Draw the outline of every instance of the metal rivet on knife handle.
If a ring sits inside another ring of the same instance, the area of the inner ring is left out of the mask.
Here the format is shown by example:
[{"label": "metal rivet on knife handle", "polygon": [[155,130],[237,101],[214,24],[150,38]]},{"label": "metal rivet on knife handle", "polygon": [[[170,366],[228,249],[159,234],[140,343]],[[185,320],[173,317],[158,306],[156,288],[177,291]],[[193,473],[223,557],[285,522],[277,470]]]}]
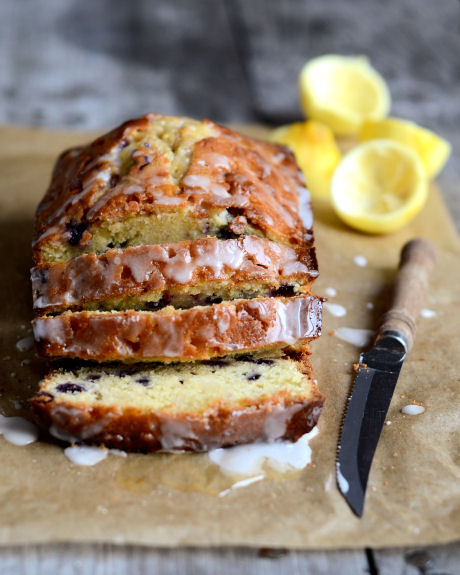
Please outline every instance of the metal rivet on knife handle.
[{"label": "metal rivet on knife handle", "polygon": [[422,306],[427,289],[429,278],[437,260],[437,250],[431,242],[425,239],[418,238],[410,241],[405,245],[401,253],[400,268],[394,284],[392,306],[384,315],[379,332],[380,336],[390,332],[399,334],[405,342],[407,352],[411,349],[415,335],[415,323]]}]

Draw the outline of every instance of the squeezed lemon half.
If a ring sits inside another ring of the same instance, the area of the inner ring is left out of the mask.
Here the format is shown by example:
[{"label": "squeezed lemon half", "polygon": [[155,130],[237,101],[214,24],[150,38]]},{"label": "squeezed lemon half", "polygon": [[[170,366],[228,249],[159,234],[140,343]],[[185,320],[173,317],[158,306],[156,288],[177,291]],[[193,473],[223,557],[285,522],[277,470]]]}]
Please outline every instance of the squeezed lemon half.
[{"label": "squeezed lemon half", "polygon": [[428,193],[428,180],[422,163],[417,155],[409,148],[391,140],[374,140],[359,145],[346,155],[338,167],[332,179],[331,190],[332,203],[337,214],[345,223],[358,230],[374,234],[383,234],[397,231],[409,222],[422,208],[426,201]]},{"label": "squeezed lemon half", "polygon": [[307,187],[313,199],[318,198],[330,198],[330,187],[332,176],[341,159],[341,154],[332,132],[329,128],[317,122],[309,121],[295,123],[277,128],[270,135],[270,141],[288,146],[294,154],[297,162],[305,177]]},{"label": "squeezed lemon half", "polygon": [[425,168],[427,175],[430,179],[435,177],[442,169],[450,156],[451,148],[449,142],[430,131],[412,122],[396,118],[389,118],[378,121],[366,121],[361,130],[359,138],[362,142],[375,139],[390,139],[398,142],[412,149],[420,158]]},{"label": "squeezed lemon half", "polygon": [[391,100],[389,91],[384,79],[371,65],[365,56],[356,56],[325,55],[309,61],[302,69],[299,79],[300,99],[303,110],[309,119],[320,121],[330,127],[337,136],[357,135],[365,119],[377,120],[386,116],[390,110]]}]

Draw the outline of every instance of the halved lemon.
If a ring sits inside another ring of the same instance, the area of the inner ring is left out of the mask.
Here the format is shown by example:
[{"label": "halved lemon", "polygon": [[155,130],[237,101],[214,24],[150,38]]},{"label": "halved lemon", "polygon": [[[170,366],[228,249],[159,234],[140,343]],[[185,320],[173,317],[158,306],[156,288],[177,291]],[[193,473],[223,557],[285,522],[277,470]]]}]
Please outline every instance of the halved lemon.
[{"label": "halved lemon", "polygon": [[307,187],[311,194],[312,198],[330,198],[330,187],[332,176],[341,159],[340,151],[331,130],[318,122],[309,121],[295,123],[277,128],[270,134],[270,140],[274,142],[288,146],[293,152],[297,162],[305,177]]},{"label": "halved lemon", "polygon": [[338,167],[332,179],[331,190],[332,203],[337,214],[345,223],[358,230],[374,234],[383,234],[397,231],[409,222],[424,206],[428,193],[428,180],[423,166],[417,155],[409,148],[391,140],[375,140],[359,145],[346,155]]},{"label": "halved lemon", "polygon": [[410,148],[420,157],[429,178],[434,178],[442,169],[450,156],[451,150],[451,146],[448,141],[438,136],[434,133],[412,122],[396,118],[389,118],[377,121],[366,121],[361,130],[359,137],[361,141],[366,141],[376,139],[390,139],[398,142]]},{"label": "halved lemon", "polygon": [[377,120],[386,116],[390,110],[391,100],[389,90],[383,78],[371,65],[365,56],[357,56],[324,55],[308,62],[301,71],[299,79],[300,97],[302,108],[309,119],[317,120],[329,126],[337,136],[357,135],[365,119]]}]

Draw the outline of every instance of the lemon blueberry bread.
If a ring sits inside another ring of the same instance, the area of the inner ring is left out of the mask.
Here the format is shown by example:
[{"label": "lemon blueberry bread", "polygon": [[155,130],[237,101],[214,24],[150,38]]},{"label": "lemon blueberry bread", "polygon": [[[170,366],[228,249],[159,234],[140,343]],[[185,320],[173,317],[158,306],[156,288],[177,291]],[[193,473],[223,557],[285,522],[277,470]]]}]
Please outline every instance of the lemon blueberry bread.
[{"label": "lemon blueberry bread", "polygon": [[110,248],[198,239],[210,235],[224,238],[252,234],[290,245],[304,245],[311,237],[312,217],[308,196],[293,156],[286,148],[273,144],[256,141],[206,120],[199,122],[187,119],[150,114],[128,122],[85,147],[72,149],[62,154],[56,165],[50,186],[37,211],[33,248],[35,263],[63,261],[82,253],[101,253]]},{"label": "lemon blueberry bread", "polygon": [[201,449],[263,439],[295,439],[316,424],[323,400],[312,380],[307,343],[321,334],[321,300],[311,295],[311,286],[318,274],[313,238],[309,196],[291,152],[280,146],[256,141],[205,120],[201,122],[152,114],[125,124],[87,146],[64,153],[58,160],[49,189],[39,207],[35,222],[33,283],[35,317],[33,326],[39,352],[48,357],[106,362],[80,368],[70,362],[45,378],[32,402],[44,422],[78,439],[131,449],[150,450],[173,448]]},{"label": "lemon blueberry bread", "polygon": [[228,300],[274,295],[292,295],[310,292],[311,285],[318,274],[318,270],[314,249],[286,246],[255,236],[247,236],[234,239],[221,240],[211,237],[183,242],[135,246],[122,249],[111,249],[102,254],[85,254],[64,262],[45,263],[32,269],[31,274],[35,311],[43,313],[55,312],[64,310],[97,309],[112,310],[121,309],[152,310],[169,305],[179,308],[185,308]]},{"label": "lemon blueberry bread", "polygon": [[182,311],[170,307],[154,312],[133,310],[105,312],[94,311],[68,312],[55,316],[44,316],[33,320],[34,335],[40,354],[51,357],[69,357],[99,361],[192,361],[242,352],[301,346],[320,335],[322,303],[319,298],[305,295],[294,297],[273,297],[231,301],[207,306],[196,306]]},{"label": "lemon blueberry bread", "polygon": [[103,370],[91,366],[55,370],[45,378],[32,402],[41,420],[56,436],[69,441],[103,444],[107,447],[146,452],[179,449],[199,451],[257,441],[272,441],[281,439],[293,441],[313,428],[319,416],[324,398],[318,391],[311,375],[311,367],[306,353],[290,357],[278,352],[269,358],[256,355],[202,362],[165,365],[108,366]]}]

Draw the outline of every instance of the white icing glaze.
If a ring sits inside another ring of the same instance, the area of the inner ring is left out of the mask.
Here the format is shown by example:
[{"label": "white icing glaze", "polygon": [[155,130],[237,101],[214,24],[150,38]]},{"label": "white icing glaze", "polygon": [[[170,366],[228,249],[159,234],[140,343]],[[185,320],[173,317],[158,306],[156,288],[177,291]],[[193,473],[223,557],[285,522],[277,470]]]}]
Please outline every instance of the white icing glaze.
[{"label": "white icing glaze", "polygon": [[[165,184],[171,184],[171,179],[169,175],[165,175],[164,167],[161,165],[154,165],[153,163],[148,166],[148,172],[144,172],[141,178],[134,174],[128,174],[123,177],[120,182],[111,189],[105,191],[94,204],[88,212],[86,217],[89,220],[93,219],[101,208],[105,205],[114,197],[120,194],[129,195],[145,192],[147,189],[151,194],[157,188]],[[162,199],[171,198],[171,196],[164,196],[158,189],[156,193],[160,195]]]},{"label": "white icing glaze", "polygon": [[220,154],[213,152],[208,152],[206,155],[206,162],[202,161],[196,162],[200,165],[205,166],[211,166],[215,168],[220,168],[228,172],[231,170],[230,162],[230,158],[226,155]]},{"label": "white icing glaze", "polygon": [[346,494],[349,490],[349,484],[347,480],[343,475],[340,468],[340,463],[336,463],[337,481],[340,489],[343,494]]},{"label": "white icing glaze", "polygon": [[58,315],[52,318],[38,318],[34,320],[33,327],[34,338],[37,342],[48,339],[58,344],[63,344],[66,340],[65,329]]},{"label": "white icing glaze", "polygon": [[220,333],[223,333],[227,331],[229,327],[231,322],[230,318],[230,314],[226,313],[222,314],[221,313],[217,319],[217,328]]},{"label": "white icing glaze", "polygon": [[325,490],[326,492],[330,491],[331,488],[333,484],[333,475],[334,474],[330,473],[327,478],[326,482],[325,483]]},{"label": "white icing glaze", "polygon": [[21,417],[14,416],[12,417],[7,417],[0,414],[0,435],[3,435],[6,440],[14,445],[23,446],[28,445],[36,441],[38,437],[38,427],[31,422]]},{"label": "white icing glaze", "polygon": [[34,346],[34,340],[32,336],[28,336],[28,337],[23,338],[16,342],[16,349],[21,352],[24,352],[32,350]]},{"label": "white icing glaze", "polygon": [[229,194],[225,185],[219,183],[206,174],[187,174],[183,180],[183,184],[188,187],[192,188],[192,192],[198,192],[203,191],[212,194],[216,198],[231,198],[231,195]]},{"label": "white icing glaze", "polygon": [[255,443],[227,448],[212,449],[208,454],[209,459],[227,473],[246,476],[263,476],[264,464],[280,472],[304,469],[311,461],[311,448],[308,442],[319,433],[315,427],[310,433],[304,435],[294,443],[283,441],[264,443]]},{"label": "white icing glaze", "polygon": [[401,412],[407,415],[418,415],[424,413],[425,409],[423,406],[414,404],[410,404],[405,406],[401,409]]},{"label": "white icing glaze", "polygon": [[[285,302],[279,300],[270,302],[270,309],[275,309],[276,319],[270,326],[267,331],[267,341],[276,342],[283,342],[289,345],[296,343],[299,339],[307,337],[313,330],[312,318],[310,316],[311,312],[308,299],[300,297],[289,299]],[[270,313],[266,311],[264,302],[249,302],[248,307],[258,308],[262,318]]]},{"label": "white icing glaze", "polygon": [[313,213],[311,205],[311,200],[310,195],[306,188],[302,186],[298,186],[299,208],[299,214],[302,221],[303,225],[306,230],[311,230],[313,226]]},{"label": "white icing glaze", "polygon": [[339,327],[334,331],[334,335],[340,339],[347,342],[359,347],[364,347],[370,344],[374,335],[374,330],[364,329],[343,327]]},{"label": "white icing glaze", "polygon": [[127,452],[117,449],[109,449],[109,454],[112,455],[124,458],[128,457],[127,456]]},{"label": "white icing glaze", "polygon": [[327,287],[325,290],[325,295],[329,297],[335,297],[337,294],[337,292],[335,288],[331,287]]},{"label": "white icing glaze", "polygon": [[366,258],[364,256],[360,255],[356,255],[353,259],[354,263],[358,266],[361,267],[365,267],[367,264],[368,263]]},{"label": "white icing glaze", "polygon": [[375,305],[374,307],[374,303],[370,302],[368,302],[367,301],[366,308],[371,310],[374,309]]},{"label": "white icing glaze", "polygon": [[265,478],[264,474],[262,474],[255,476],[246,478],[236,482],[229,488],[220,492],[218,497],[223,497],[229,494],[232,490],[250,485],[251,484],[257,482]]},{"label": "white icing glaze", "polygon": [[85,446],[73,446],[65,448],[64,451],[65,456],[74,464],[85,466],[92,466],[107,458],[109,451],[106,449],[90,446]]},{"label": "white icing glaze", "polygon": [[286,434],[286,424],[291,420],[295,413],[301,409],[301,405],[293,405],[288,407],[280,405],[274,406],[271,412],[267,417],[264,426],[264,432],[269,442],[275,441],[280,439]]},{"label": "white icing glaze", "polygon": [[326,302],[325,304],[324,304],[327,310],[333,315],[337,317],[342,317],[346,315],[347,311],[345,307],[339,304]]},{"label": "white icing glaze", "polygon": [[420,315],[425,318],[431,318],[435,316],[436,316],[436,312],[433,310],[427,308],[423,308],[420,312]]},{"label": "white icing glaze", "polygon": [[187,440],[193,440],[198,438],[193,431],[191,423],[185,420],[175,420],[171,418],[170,419],[166,419],[161,422],[161,436],[160,438],[162,449],[166,451],[179,450],[186,447]]},{"label": "white icing glaze", "polygon": [[50,435],[54,437],[59,440],[68,442],[69,443],[75,443],[79,441],[79,439],[63,431],[61,431],[54,423],[50,426],[49,431]]},{"label": "white icing glaze", "polygon": [[189,251],[177,254],[169,260],[163,271],[166,277],[175,281],[175,282],[184,284],[192,280],[194,272],[202,267],[206,267],[211,270],[216,278],[220,277],[224,266],[234,269],[238,269],[242,264],[244,260],[244,252],[235,241],[221,242],[217,240],[204,244],[199,244],[196,248],[196,252],[192,257]]}]

